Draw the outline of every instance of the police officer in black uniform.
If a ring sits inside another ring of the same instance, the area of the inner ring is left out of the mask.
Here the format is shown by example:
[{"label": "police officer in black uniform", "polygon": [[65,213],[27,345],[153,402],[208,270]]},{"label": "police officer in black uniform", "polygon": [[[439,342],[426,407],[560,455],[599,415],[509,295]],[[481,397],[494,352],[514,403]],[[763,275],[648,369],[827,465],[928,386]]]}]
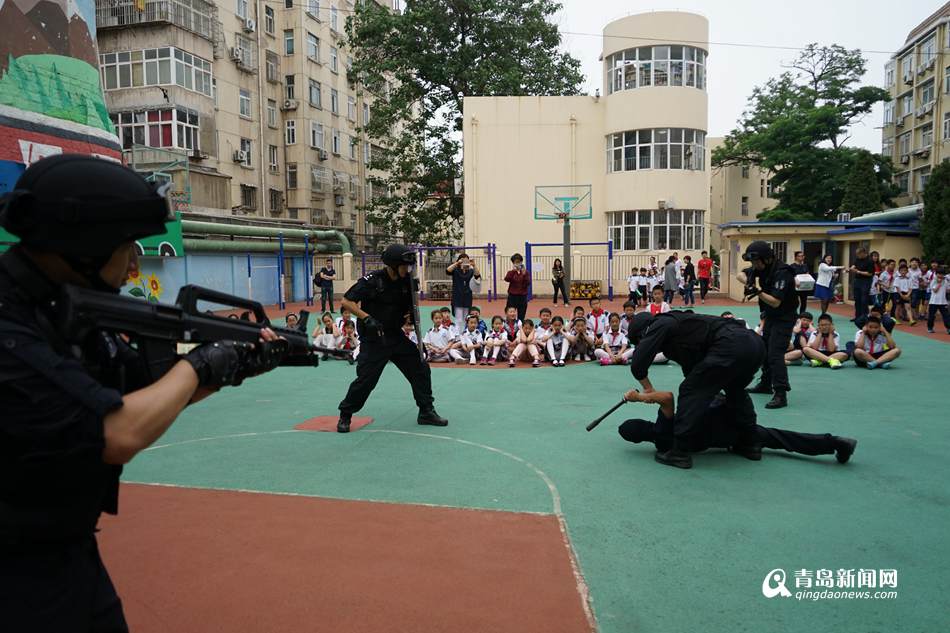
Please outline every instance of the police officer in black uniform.
[{"label": "police officer in black uniform", "polygon": [[765,241],[754,241],[746,249],[742,259],[751,263],[750,267],[740,273],[737,278],[745,285],[745,299],[757,297],[764,322],[762,336],[766,346],[766,356],[762,366],[762,373],[759,382],[750,389],[751,393],[774,393],[773,398],[764,406],[769,409],[787,407],[787,393],[790,389],[787,367],[784,358],[797,316],[798,298],[794,281],[795,273],[790,265],[776,261],[772,248]]},{"label": "police officer in black uniform", "polygon": [[735,451],[753,460],[761,459],[761,448],[754,433],[756,417],[752,401],[745,389],[754,376],[764,357],[764,345],[759,337],[737,320],[683,311],[674,311],[654,316],[646,311],[635,316],[628,329],[628,337],[636,347],[631,360],[631,372],[648,394],[655,391],[648,377],[649,368],[658,352],[681,365],[684,378],[678,389],[678,406],[674,417],[672,443],[654,456],[657,462],[681,468],[691,468],[692,462],[689,451],[695,437],[703,432],[707,409],[722,391],[725,395],[724,405],[736,432]]},{"label": "police officer in black uniform", "polygon": [[[87,156],[62,155],[37,161],[22,174],[13,191],[0,198],[0,225],[21,240],[0,258],[0,626],[4,631],[110,633],[127,631],[121,603],[100,558],[94,534],[100,512],[116,514],[121,466],[158,439],[187,405],[241,379],[243,346],[225,342],[197,347],[151,385],[140,357],[122,338],[99,330],[83,341],[64,341],[54,326],[58,319],[57,302],[61,285],[68,283],[116,294],[137,262],[133,240],[165,232],[164,223],[172,216],[162,192],[123,165]],[[268,329],[261,337],[278,338]]]},{"label": "police officer in black uniform", "polygon": [[395,244],[386,248],[382,256],[385,267],[363,277],[344,294],[342,306],[350,309],[357,318],[360,338],[360,351],[357,361],[357,375],[339,406],[340,414],[337,429],[339,433],[349,433],[352,415],[363,407],[388,362],[392,361],[410,383],[415,401],[419,409],[417,423],[423,425],[446,426],[449,422],[436,413],[433,403],[430,368],[422,359],[419,348],[408,339],[402,330],[406,318],[415,319],[411,292],[415,292],[410,271],[416,260],[416,254],[406,246]]}]

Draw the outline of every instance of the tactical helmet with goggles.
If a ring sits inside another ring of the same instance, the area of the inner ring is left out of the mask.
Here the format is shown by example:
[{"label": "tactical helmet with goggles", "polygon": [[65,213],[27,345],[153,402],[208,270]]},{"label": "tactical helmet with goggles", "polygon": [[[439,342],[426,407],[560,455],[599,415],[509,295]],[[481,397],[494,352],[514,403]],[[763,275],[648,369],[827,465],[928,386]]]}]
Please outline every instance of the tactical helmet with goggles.
[{"label": "tactical helmet with goggles", "polygon": [[397,268],[401,265],[412,265],[416,263],[416,255],[414,251],[406,245],[398,244],[392,244],[385,249],[382,255],[382,260],[385,265],[393,268]]}]

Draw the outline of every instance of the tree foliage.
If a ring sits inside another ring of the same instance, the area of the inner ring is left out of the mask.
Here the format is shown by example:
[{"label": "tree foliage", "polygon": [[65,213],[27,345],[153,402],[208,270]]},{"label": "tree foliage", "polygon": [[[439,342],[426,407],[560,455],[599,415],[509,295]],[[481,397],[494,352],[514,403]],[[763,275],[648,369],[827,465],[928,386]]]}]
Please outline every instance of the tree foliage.
[{"label": "tree foliage", "polygon": [[923,192],[924,208],[924,215],[921,221],[921,240],[925,257],[929,259],[936,259],[945,263],[950,261],[950,162],[944,160],[934,168]]},{"label": "tree foliage", "polygon": [[852,165],[840,207],[840,212],[849,213],[853,217],[857,217],[866,213],[880,210],[881,204],[881,196],[879,188],[879,180],[873,158],[870,152],[859,150]]},{"label": "tree foliage", "polygon": [[[802,219],[818,219],[839,211],[844,197],[846,183],[853,167],[863,152],[845,146],[848,128],[869,113],[874,104],[888,98],[887,90],[859,84],[867,66],[860,50],[849,50],[837,45],[825,47],[810,43],[782,74],[755,88],[738,125],[712,153],[713,166],[756,165],[772,172],[772,183],[779,201],[777,209],[760,214],[760,218],[775,219],[782,214]],[[873,189],[880,194],[876,208],[889,201],[894,192],[890,179],[891,171],[889,159],[875,154],[873,160],[877,183]]]},{"label": "tree foliage", "polygon": [[360,2],[346,25],[346,44],[354,55],[348,78],[373,101],[370,120],[361,127],[379,151],[371,152],[369,181],[374,193],[364,206],[369,220],[376,226],[410,241],[445,242],[461,235],[462,199],[454,193],[454,180],[461,177],[461,138],[463,101],[466,96],[511,95],[576,95],[583,80],[578,60],[558,50],[562,40],[556,26],[548,20],[562,5],[551,0],[407,0],[402,14],[388,11],[373,2]]}]

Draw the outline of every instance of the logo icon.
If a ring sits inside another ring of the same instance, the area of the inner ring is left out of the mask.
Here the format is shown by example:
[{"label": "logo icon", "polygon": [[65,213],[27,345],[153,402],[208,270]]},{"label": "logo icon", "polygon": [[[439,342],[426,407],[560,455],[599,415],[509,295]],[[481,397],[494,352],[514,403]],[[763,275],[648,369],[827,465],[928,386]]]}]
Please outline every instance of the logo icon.
[{"label": "logo icon", "polygon": [[786,581],[786,574],[784,570],[776,568],[770,571],[763,580],[762,587],[762,592],[765,597],[770,599],[780,595],[783,597],[791,597],[792,595],[785,585]]}]

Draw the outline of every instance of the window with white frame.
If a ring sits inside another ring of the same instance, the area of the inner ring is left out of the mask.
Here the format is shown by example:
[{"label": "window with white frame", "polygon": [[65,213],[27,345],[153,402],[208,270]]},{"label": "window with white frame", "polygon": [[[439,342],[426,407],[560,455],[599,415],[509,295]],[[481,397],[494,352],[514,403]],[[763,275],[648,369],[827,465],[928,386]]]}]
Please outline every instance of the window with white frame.
[{"label": "window with white frame", "polygon": [[212,97],[212,64],[206,60],[172,47],[106,53],[99,56],[103,90],[107,91],[121,89],[147,86],[178,85],[188,90]]},{"label": "window with white frame", "polygon": [[909,178],[910,172],[903,172],[896,175],[896,182],[898,189],[900,193],[909,193]]},{"label": "window with white frame", "polygon": [[364,102],[362,105],[363,116],[362,119],[362,125],[365,126],[369,124],[371,115],[370,112],[371,112],[369,104]]},{"label": "window with white frame", "polygon": [[306,53],[308,58],[316,62],[320,62],[319,43],[317,36],[308,32],[306,34],[306,47],[307,45]]},{"label": "window with white frame", "polygon": [[742,196],[740,204],[740,214],[743,216],[749,216],[749,200],[748,196]]},{"label": "window with white frame", "polygon": [[280,213],[283,209],[283,192],[277,189],[269,189],[269,207],[270,212],[275,214]]},{"label": "window with white frame", "polygon": [[352,96],[347,96],[347,116],[348,120],[355,122],[357,117],[356,98]]},{"label": "window with white frame", "polygon": [[[950,94],[950,66],[945,67],[944,82],[944,94]],[[950,28],[948,28],[948,33],[950,33]]]},{"label": "window with white frame", "polygon": [[248,0],[236,0],[236,5],[235,12],[237,16],[243,19],[247,19],[248,15]]},{"label": "window with white frame", "polygon": [[235,33],[234,38],[234,48],[238,57],[238,68],[247,72],[256,72],[258,68],[257,61],[257,46],[256,41],[247,37],[242,33]]},{"label": "window with white frame", "polygon": [[287,163],[287,189],[296,189],[298,185],[297,174],[297,163]]},{"label": "window with white frame", "polygon": [[311,16],[319,20],[320,16],[319,17],[320,5],[320,0],[307,0],[307,13]]},{"label": "window with white frame", "polygon": [[928,182],[930,177],[931,172],[931,168],[929,166],[922,169],[917,172],[918,181],[917,184],[918,186],[917,191],[923,193]]},{"label": "window with white frame", "polygon": [[331,142],[331,150],[333,154],[337,155],[341,154],[341,131],[333,127],[332,131]]},{"label": "window with white frame", "polygon": [[295,120],[289,120],[285,122],[285,141],[286,145],[292,145],[296,144],[296,124]]},{"label": "window with white frame", "polygon": [[895,85],[895,60],[891,60],[886,63],[885,68],[885,87],[889,88]]},{"label": "window with white frame", "polygon": [[788,245],[788,241],[776,241],[770,243],[772,249],[774,254],[775,261],[785,263],[787,262]]},{"label": "window with white frame", "polygon": [[607,151],[607,173],[648,169],[672,169],[705,170],[705,132],[700,130],[677,128],[655,128],[614,133],[606,137]]},{"label": "window with white frame", "polygon": [[240,185],[241,195],[241,206],[247,209],[253,210],[257,208],[257,188],[251,185],[242,184]]},{"label": "window with white frame", "polygon": [[621,211],[607,213],[608,225],[608,239],[613,240],[613,248],[619,250],[655,250],[676,249],[701,250],[704,246],[704,210],[663,209],[651,210]]},{"label": "window with white frame", "polygon": [[928,66],[930,62],[936,59],[936,39],[934,35],[923,42],[920,46],[920,63],[922,68]]},{"label": "window with white frame", "polygon": [[913,54],[908,54],[900,60],[902,79],[905,83],[909,83],[913,81],[914,61]]},{"label": "window with white frame", "polygon": [[886,157],[892,158],[893,154],[894,146],[894,137],[883,138],[882,145],[882,154]]},{"label": "window with white frame", "polygon": [[311,169],[311,189],[314,191],[321,192],[326,190],[330,184],[330,177],[328,169],[314,165]]},{"label": "window with white frame", "polygon": [[354,136],[348,135],[347,140],[348,151],[349,155],[349,159],[354,161],[357,160],[358,139]]},{"label": "window with white frame", "polygon": [[240,149],[243,153],[243,159],[241,164],[246,167],[252,167],[252,139],[242,138],[240,140]]},{"label": "window with white frame", "polygon": [[310,146],[317,149],[325,149],[325,145],[324,128],[322,124],[315,121],[310,121]]},{"label": "window with white frame", "polygon": [[276,100],[268,99],[266,104],[267,112],[267,125],[272,128],[277,128],[277,104]]},{"label": "window with white frame", "polygon": [[349,192],[351,196],[355,197],[360,186],[359,181],[359,177],[356,175],[351,175],[349,181]]},{"label": "window with white frame", "polygon": [[285,29],[284,32],[284,41],[285,55],[292,55],[294,52],[294,33],[293,29]]},{"label": "window with white frame", "polygon": [[743,165],[741,168],[741,177],[744,179],[748,179],[750,176],[750,167],[747,165]]},{"label": "window with white frame", "polygon": [[239,115],[244,118],[251,118],[251,98],[250,91],[243,89],[239,89]]},{"label": "window with white frame", "polygon": [[268,82],[276,83],[279,82],[279,71],[280,67],[279,56],[275,53],[271,51],[266,51],[265,56],[265,75]]},{"label": "window with white frame", "polygon": [[332,72],[337,73],[338,71],[338,51],[336,47],[330,46],[330,68]]},{"label": "window with white frame", "polygon": [[605,60],[607,93],[652,86],[682,86],[706,89],[706,51],[692,46],[670,45],[661,45],[628,49],[609,56]]},{"label": "window with white frame", "polygon": [[310,105],[317,108],[322,108],[322,92],[320,83],[312,79],[308,79],[309,90],[309,94],[308,96]]},{"label": "window with white frame", "polygon": [[931,79],[919,87],[919,102],[921,106],[931,103],[935,98],[935,83],[933,79]]},{"label": "window with white frame", "polygon": [[894,117],[896,106],[896,102],[892,100],[884,103],[884,119],[883,123],[885,126],[890,125],[894,123]]},{"label": "window with white frame", "polygon": [[911,133],[910,132],[903,134],[898,137],[898,153],[902,155],[909,154],[911,149],[910,145],[911,143]]},{"label": "window with white frame", "polygon": [[337,89],[331,89],[331,113],[335,114],[339,114],[339,94]]},{"label": "window with white frame", "polygon": [[286,99],[295,99],[295,75],[285,75],[285,83],[284,90]]},{"label": "window with white frame", "polygon": [[116,133],[121,142],[123,149],[131,149],[134,144],[157,148],[168,148],[188,150],[199,150],[199,117],[197,113],[183,108],[168,108],[164,109],[125,111],[111,113],[110,118],[115,125]]},{"label": "window with white frame", "polygon": [[913,103],[913,95],[911,91],[907,93],[900,97],[901,109],[901,117],[903,117],[913,113],[914,106]]},{"label": "window with white frame", "polygon": [[929,123],[920,127],[920,149],[931,147],[933,143],[933,127],[932,123]]},{"label": "window with white frame", "polygon": [[335,32],[339,32],[339,19],[338,10],[336,5],[331,5],[330,14],[330,28]]},{"label": "window with white frame", "polygon": [[363,160],[364,164],[368,166],[371,161],[371,146],[369,142],[364,142],[363,147]]},{"label": "window with white frame", "polygon": [[950,112],[945,112],[943,118],[943,140],[950,140]]},{"label": "window with white frame", "polygon": [[272,172],[277,172],[279,169],[279,165],[278,146],[274,145],[268,145],[268,169]]},{"label": "window with white frame", "polygon": [[275,31],[275,12],[272,6],[265,6],[264,10],[265,18],[264,23],[264,27],[265,33],[270,35],[274,35]]}]

